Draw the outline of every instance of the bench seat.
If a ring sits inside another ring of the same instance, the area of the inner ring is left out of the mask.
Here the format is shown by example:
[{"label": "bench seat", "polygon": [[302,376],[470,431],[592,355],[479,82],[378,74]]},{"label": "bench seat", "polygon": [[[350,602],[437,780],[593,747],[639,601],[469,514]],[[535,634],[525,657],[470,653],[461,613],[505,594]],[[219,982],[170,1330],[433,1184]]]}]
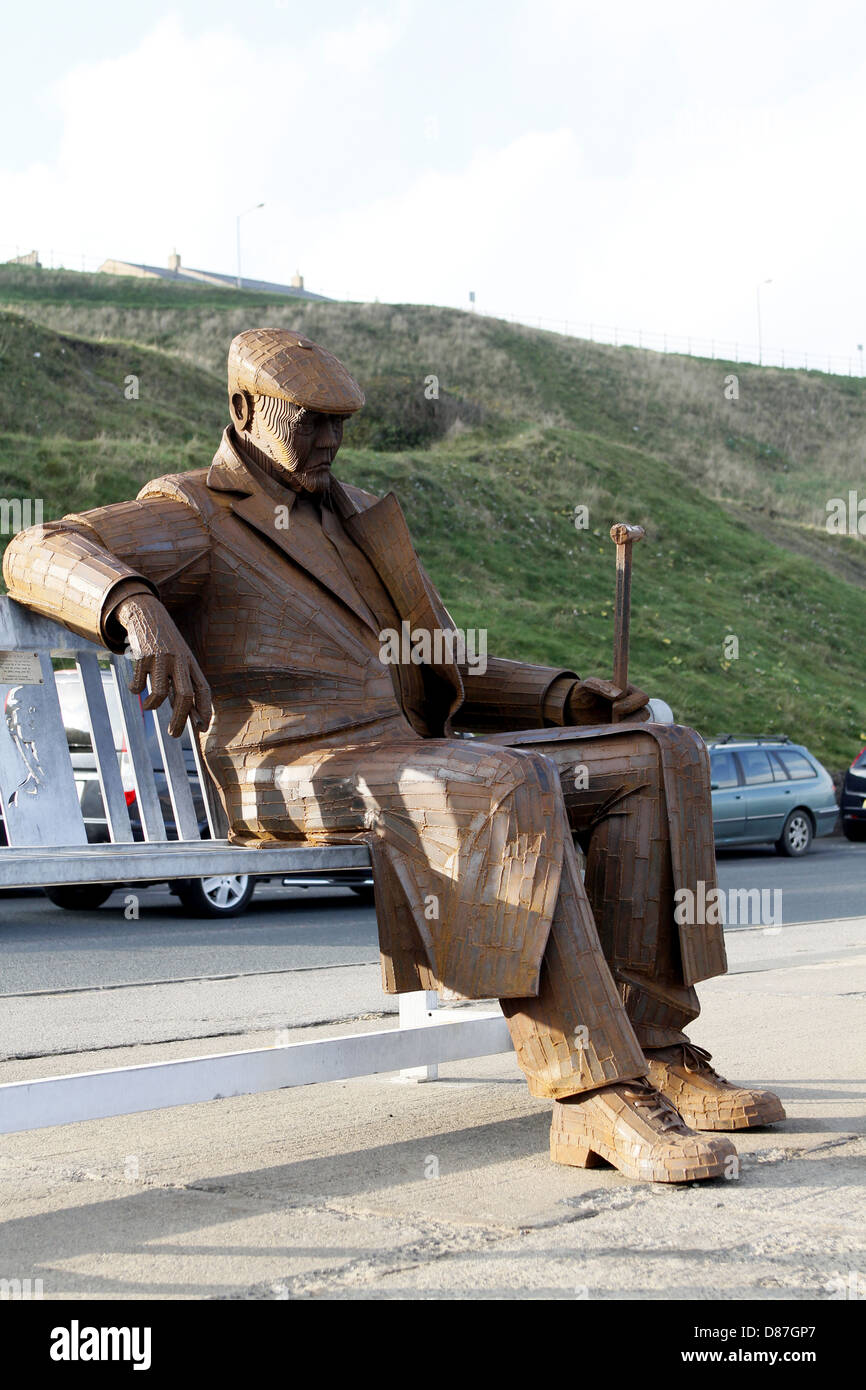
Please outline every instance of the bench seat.
[{"label": "bench seat", "polygon": [[367,845],[283,845],[254,848],[233,845],[225,840],[203,840],[96,844],[62,847],[11,847],[0,849],[0,888],[32,888],[66,885],[143,881],[169,881],[180,878],[206,877],[224,874],[276,875],[323,871],[330,873],[369,868],[371,862]]}]

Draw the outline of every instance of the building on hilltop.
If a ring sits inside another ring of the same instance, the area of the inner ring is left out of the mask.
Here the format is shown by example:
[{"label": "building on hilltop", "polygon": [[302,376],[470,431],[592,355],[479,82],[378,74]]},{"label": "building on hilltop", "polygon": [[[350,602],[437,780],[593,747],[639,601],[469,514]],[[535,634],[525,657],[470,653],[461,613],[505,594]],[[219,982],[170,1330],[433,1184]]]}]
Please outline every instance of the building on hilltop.
[{"label": "building on hilltop", "polygon": [[[230,289],[238,288],[237,276],[205,271],[182,266],[180,254],[174,252],[169,256],[167,268],[127,262],[108,258],[99,268],[99,273],[191,282],[206,283]],[[276,293],[308,300],[327,300],[328,297],[308,291],[304,288],[303,276],[296,272],[289,285],[268,282],[241,277],[242,289]]]}]

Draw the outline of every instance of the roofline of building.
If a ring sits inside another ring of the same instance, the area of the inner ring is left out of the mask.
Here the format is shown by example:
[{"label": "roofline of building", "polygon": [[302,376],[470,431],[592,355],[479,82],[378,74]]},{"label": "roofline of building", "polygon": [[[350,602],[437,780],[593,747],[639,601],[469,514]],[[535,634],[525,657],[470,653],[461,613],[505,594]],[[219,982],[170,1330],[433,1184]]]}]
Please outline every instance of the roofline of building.
[{"label": "roofline of building", "polygon": [[132,263],[108,257],[99,268],[99,273],[122,275],[129,274],[142,278],[157,278],[162,280],[183,281],[190,283],[208,283],[220,288],[233,289],[239,288],[253,292],[276,293],[289,297],[332,302],[329,297],[302,288],[241,277],[241,286],[237,286],[237,277],[219,272],[209,272],[183,266],[176,270],[139,263]]}]

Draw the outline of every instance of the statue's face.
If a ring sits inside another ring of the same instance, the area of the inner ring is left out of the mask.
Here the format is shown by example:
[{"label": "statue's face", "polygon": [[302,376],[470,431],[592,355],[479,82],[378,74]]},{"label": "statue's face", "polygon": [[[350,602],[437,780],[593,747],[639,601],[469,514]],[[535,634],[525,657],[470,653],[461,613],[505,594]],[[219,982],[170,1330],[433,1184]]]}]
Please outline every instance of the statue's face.
[{"label": "statue's face", "polygon": [[307,410],[275,397],[255,397],[253,413],[248,429],[248,439],[291,477],[291,485],[311,493],[325,493],[330,486],[331,466],[342,441],[344,417]]}]

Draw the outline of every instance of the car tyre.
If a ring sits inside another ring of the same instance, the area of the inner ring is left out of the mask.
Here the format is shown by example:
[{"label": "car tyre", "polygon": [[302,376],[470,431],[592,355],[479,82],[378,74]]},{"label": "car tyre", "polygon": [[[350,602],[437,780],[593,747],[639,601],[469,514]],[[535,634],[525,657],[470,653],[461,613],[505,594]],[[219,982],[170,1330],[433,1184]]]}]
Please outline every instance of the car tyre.
[{"label": "car tyre", "polygon": [[351,891],[366,904],[371,906],[375,905],[375,891],[373,885],[351,885]]},{"label": "car tyre", "polygon": [[844,823],[842,827],[845,838],[852,842],[862,842],[866,841],[866,823],[858,823],[854,822]]},{"label": "car tyre", "polygon": [[811,819],[807,811],[799,807],[791,811],[786,819],[780,839],[776,843],[776,848],[779,853],[789,857],[801,857],[809,851],[813,837],[813,829]]},{"label": "car tyre", "polygon": [[89,911],[97,909],[107,900],[118,885],[110,884],[86,884],[82,885],[67,885],[47,887],[42,890],[54,905],[73,911]]},{"label": "car tyre", "polygon": [[237,916],[245,911],[255,891],[255,879],[248,875],[212,875],[199,879],[178,880],[172,888],[191,915],[199,917],[226,918]]}]

